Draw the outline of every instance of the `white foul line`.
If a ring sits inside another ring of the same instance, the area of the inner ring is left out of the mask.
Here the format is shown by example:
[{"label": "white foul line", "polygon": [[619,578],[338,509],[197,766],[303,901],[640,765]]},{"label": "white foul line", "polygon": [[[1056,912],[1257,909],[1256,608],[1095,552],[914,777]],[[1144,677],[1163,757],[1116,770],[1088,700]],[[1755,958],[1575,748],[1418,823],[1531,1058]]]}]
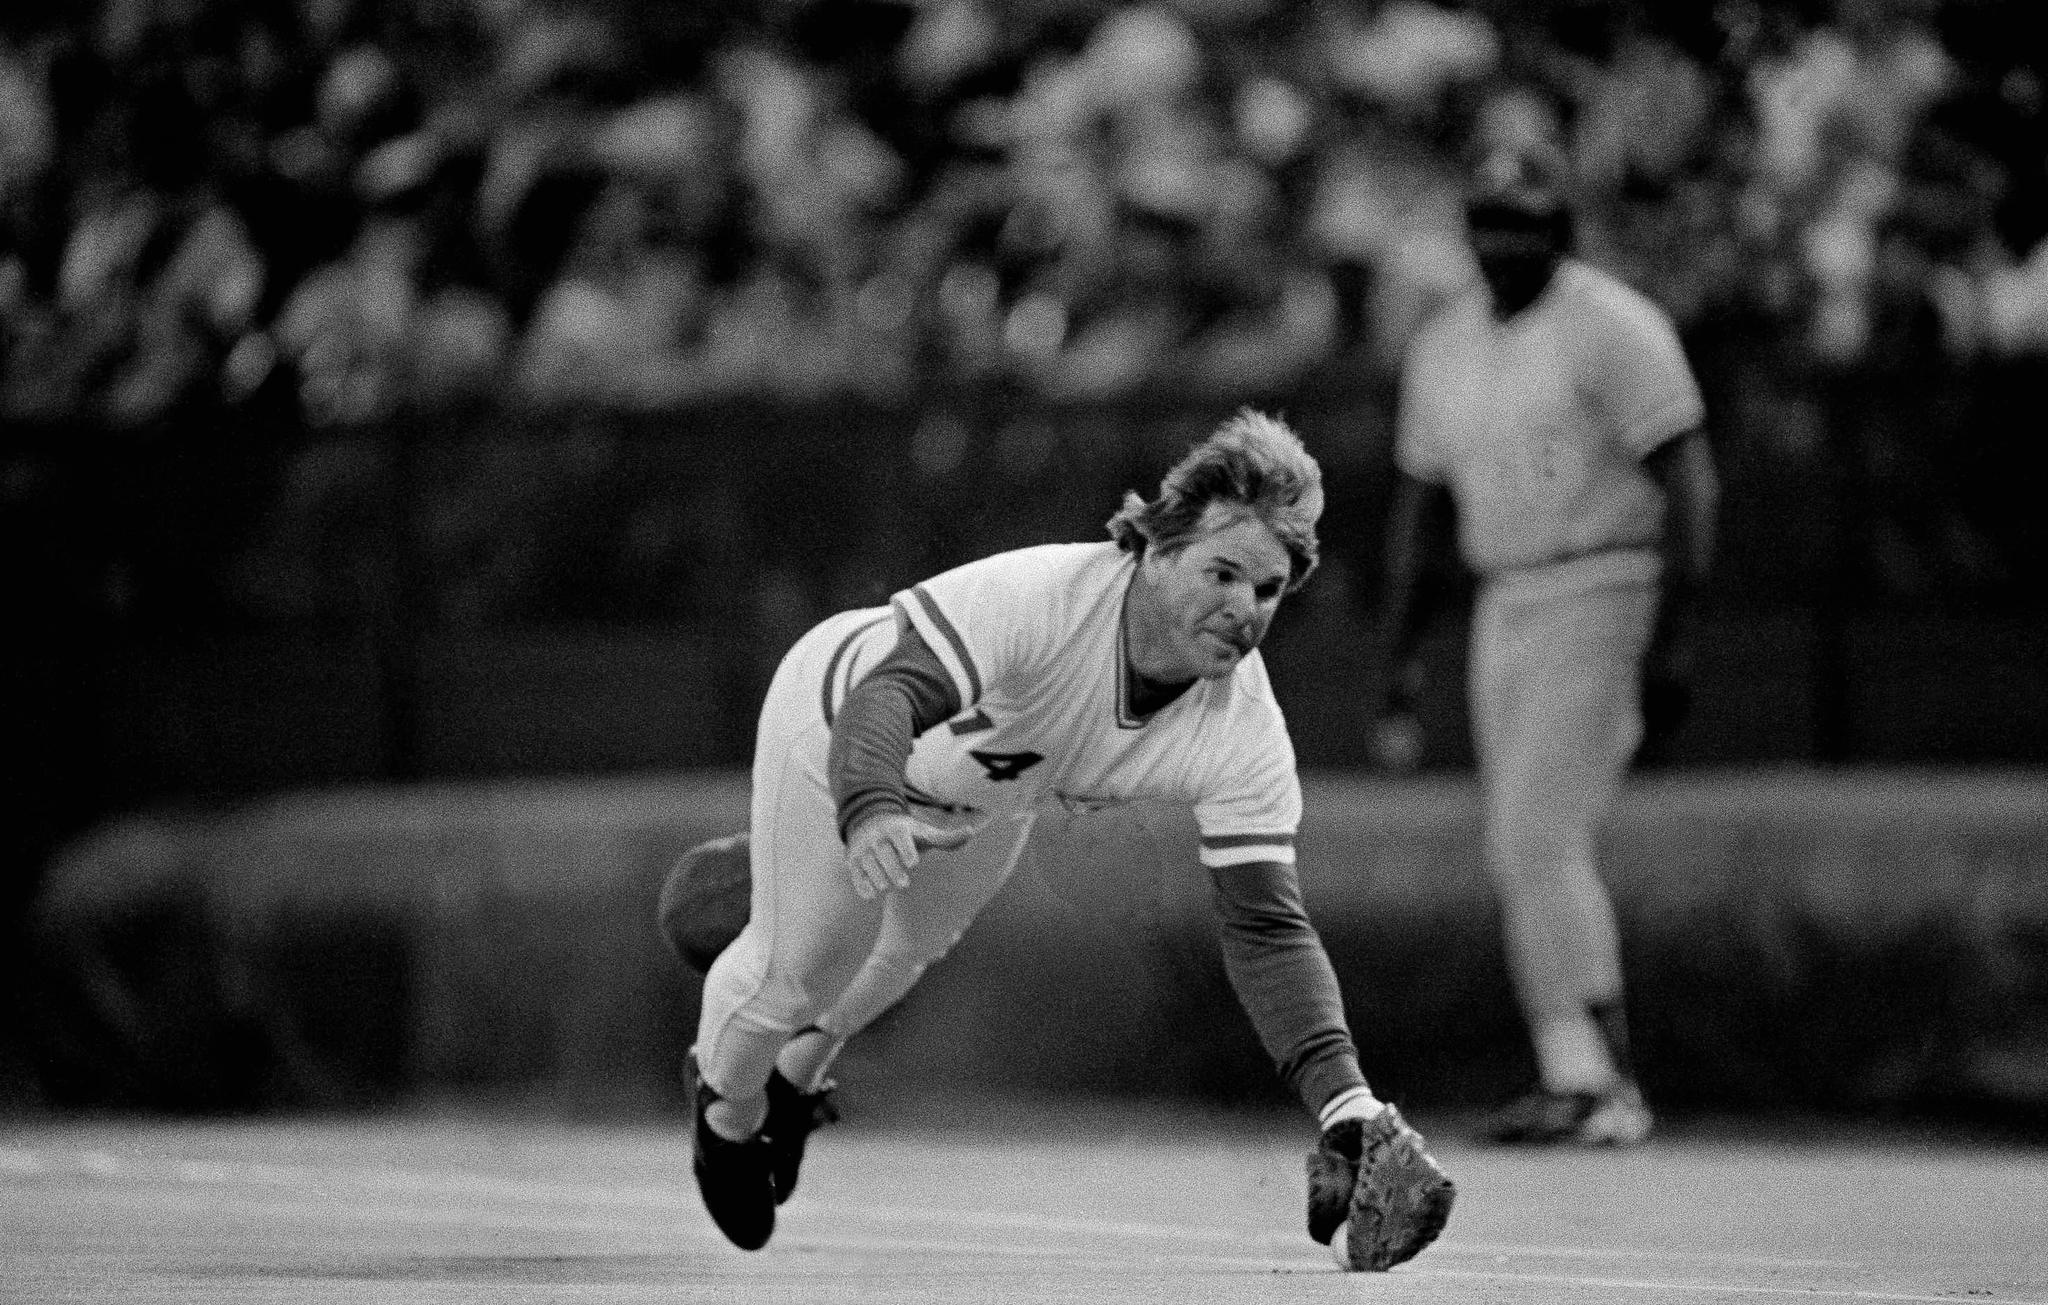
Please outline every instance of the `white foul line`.
[{"label": "white foul line", "polygon": [[[829,1205],[819,1206],[837,1216],[926,1225],[950,1224],[971,1229],[1005,1229],[1179,1241],[1196,1240],[1211,1243],[1222,1241],[1262,1242],[1290,1250],[1299,1245],[1295,1236],[1212,1225],[1169,1225],[1091,1220],[1053,1216],[950,1209]],[[1861,1268],[1859,1262],[1836,1259],[1782,1257],[1734,1252],[1582,1247],[1461,1242],[1440,1244],[1438,1254],[1447,1250],[1455,1254],[1603,1260],[1671,1259],[1777,1268]]]},{"label": "white foul line", "polygon": [[[586,1203],[645,1209],[670,1208],[682,1201],[666,1188],[593,1187],[437,1171],[199,1161],[130,1161],[103,1150],[81,1149],[55,1163],[31,1150],[0,1146],[0,1171],[22,1176],[81,1171],[97,1178],[149,1178],[160,1174],[197,1186],[310,1186],[336,1183],[422,1195],[454,1193],[548,1200],[572,1196]],[[1438,1246],[1434,1258],[1401,1267],[1403,1277],[1535,1283],[1644,1292],[1803,1297],[1807,1299],[1953,1305],[1961,1293],[1929,1294],[1848,1288],[1737,1285],[1443,1267],[1445,1255],[1517,1255],[1598,1259],[1679,1259],[1784,1268],[1856,1268],[1856,1262],[1701,1252],[1450,1243]],[[1294,1238],[1237,1227],[1099,1221],[1025,1213],[827,1203],[813,1209],[833,1217],[956,1228],[1167,1241],[1239,1242],[1248,1250],[1263,1243],[1284,1257],[1218,1254],[1174,1255],[1170,1258],[1231,1267],[1290,1268],[1297,1265]],[[928,1239],[813,1233],[791,1229],[787,1241],[842,1250],[914,1250],[1026,1257],[1113,1258],[1119,1253],[1111,1246],[1093,1252],[1072,1246],[971,1245]],[[2048,1305],[2048,1300],[2000,1299],[2002,1305]]]},{"label": "white foul line", "polygon": [[[1534,1282],[1576,1286],[1588,1286],[1641,1291],[1681,1292],[1702,1292],[1732,1295],[1757,1294],[1796,1296],[1806,1299],[1844,1299],[1892,1302],[1931,1302],[1949,1305],[1968,1297],[1960,1293],[1924,1294],[1821,1287],[1777,1287],[1765,1285],[1737,1285],[1617,1279],[1583,1276],[1449,1269],[1431,1266],[1412,1269],[1414,1276]],[[2048,1305],[2045,1301],[2024,1301],[1998,1297],[1999,1305]]]}]

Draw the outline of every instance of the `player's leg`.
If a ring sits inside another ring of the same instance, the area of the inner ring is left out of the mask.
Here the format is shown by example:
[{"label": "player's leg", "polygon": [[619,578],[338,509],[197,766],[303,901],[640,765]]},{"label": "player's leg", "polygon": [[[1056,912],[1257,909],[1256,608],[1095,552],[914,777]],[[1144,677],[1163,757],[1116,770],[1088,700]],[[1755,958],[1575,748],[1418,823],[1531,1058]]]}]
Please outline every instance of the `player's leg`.
[{"label": "player's leg", "polygon": [[[815,790],[803,774],[785,775],[761,798],[762,767],[756,767],[757,799],[751,850],[752,891],[749,923],[707,971],[695,1049],[705,1080],[726,1103],[713,1120],[730,1131],[751,1131],[766,1106],[766,1086],[787,1043],[809,1028],[859,971],[881,924],[884,903],[859,899],[845,871],[829,794]],[[790,758],[788,769],[802,771],[804,759]]]},{"label": "player's leg", "polygon": [[750,1249],[767,1241],[777,1200],[771,1143],[764,1133],[777,1057],[796,1034],[808,1027],[857,973],[881,924],[882,905],[858,898],[847,875],[825,771],[829,732],[818,709],[816,689],[824,671],[816,637],[807,635],[779,669],[764,706],[756,743],[750,827],[750,899],[747,923],[706,972],[693,1061],[697,1176],[708,1209],[731,1240]]},{"label": "player's leg", "polygon": [[820,1125],[838,1118],[829,1097],[835,1085],[826,1075],[845,1043],[906,995],[930,965],[946,953],[1013,871],[1032,821],[1029,815],[991,826],[962,849],[928,852],[913,872],[911,887],[882,897],[882,919],[872,947],[833,1005],[783,1045],[768,1083],[768,1109],[763,1131],[769,1142],[778,1201],[786,1200],[797,1185],[809,1135]]},{"label": "player's leg", "polygon": [[[862,901],[853,893],[832,825],[827,794],[822,804],[801,800],[769,804],[773,813],[754,829],[752,911],[747,925],[707,972],[695,1048],[696,1173],[707,1209],[733,1242],[751,1250],[766,1242],[774,1227],[774,1208],[788,1195],[770,1119],[779,1103],[785,1117],[772,1121],[787,1130],[789,1104],[778,1091],[776,1057],[857,971],[880,923],[880,904]],[[785,798],[812,786],[800,774],[780,790]]]},{"label": "player's leg", "polygon": [[1640,730],[1633,680],[1654,598],[1648,586],[1626,585],[1536,596],[1494,593],[1482,602],[1474,652],[1474,709],[1487,811],[1486,861],[1500,900],[1511,972],[1536,1052],[1542,1089],[1498,1121],[1497,1134],[1532,1140],[1569,1136],[1588,1141],[1632,1141],[1648,1128],[1619,1033],[1622,990],[1619,943],[1611,899],[1596,869],[1596,841]]},{"label": "player's leg", "polygon": [[863,901],[851,888],[827,774],[830,731],[819,697],[829,669],[851,639],[876,626],[872,613],[854,611],[831,617],[803,637],[782,660],[765,697],[757,728],[751,780],[749,834],[731,845],[747,854],[745,925],[707,971],[695,1049],[708,1084],[736,1108],[759,1108],[778,1055],[786,1044],[835,1000],[870,952],[883,913],[881,901]]},{"label": "player's leg", "polygon": [[791,1067],[808,1071],[816,1081],[840,1046],[904,997],[930,965],[945,955],[1013,873],[1036,817],[1030,813],[993,823],[963,848],[928,853],[913,873],[911,888],[887,895],[880,928],[858,974],[816,1023],[827,1044],[814,1063]]}]

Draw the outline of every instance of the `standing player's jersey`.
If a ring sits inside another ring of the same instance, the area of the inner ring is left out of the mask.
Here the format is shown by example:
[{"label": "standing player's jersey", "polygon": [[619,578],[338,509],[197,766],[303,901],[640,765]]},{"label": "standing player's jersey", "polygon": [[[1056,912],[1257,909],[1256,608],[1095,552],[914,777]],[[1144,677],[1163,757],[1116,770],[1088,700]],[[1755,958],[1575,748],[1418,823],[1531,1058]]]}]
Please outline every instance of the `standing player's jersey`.
[{"label": "standing player's jersey", "polygon": [[1567,258],[1541,299],[1505,322],[1492,316],[1484,287],[1475,287],[1449,303],[1419,331],[1405,357],[1395,460],[1412,477],[1450,485],[1459,506],[1460,549],[1475,571],[1490,575],[1605,550],[1655,546],[1663,527],[1663,501],[1640,461],[1660,443],[1701,423],[1702,399],[1672,325],[1660,308],[1613,277]]},{"label": "standing player's jersey", "polygon": [[1084,808],[1143,799],[1192,804],[1201,835],[1201,860],[1210,867],[1260,861],[1291,863],[1301,801],[1291,741],[1258,652],[1251,652],[1226,678],[1198,680],[1172,703],[1142,718],[1131,711],[1121,613],[1136,568],[1133,556],[1106,542],[1039,546],[995,555],[955,568],[901,592],[845,639],[823,689],[828,720],[849,688],[894,645],[898,620],[915,628],[941,661],[962,705],[960,713],[917,739],[907,769],[908,797],[989,818],[1023,811],[1050,797]]}]

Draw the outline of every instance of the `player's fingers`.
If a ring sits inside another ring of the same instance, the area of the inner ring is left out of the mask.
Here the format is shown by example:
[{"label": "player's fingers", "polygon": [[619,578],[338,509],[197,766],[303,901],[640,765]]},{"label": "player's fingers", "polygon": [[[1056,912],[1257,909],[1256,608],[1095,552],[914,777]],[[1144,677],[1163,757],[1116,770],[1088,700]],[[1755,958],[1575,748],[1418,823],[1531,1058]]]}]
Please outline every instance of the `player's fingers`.
[{"label": "player's fingers", "polygon": [[863,850],[862,854],[853,859],[851,870],[856,894],[864,900],[871,900],[889,887],[890,877],[883,864],[888,854],[883,844]]},{"label": "player's fingers", "polygon": [[891,830],[891,836],[882,846],[883,855],[879,860],[879,868],[885,879],[877,883],[881,889],[909,887],[909,870],[918,860],[917,845],[913,837],[906,831]]},{"label": "player's fingers", "polygon": [[876,891],[867,867],[863,862],[856,860],[849,863],[849,875],[852,886],[857,896],[863,900],[872,900]]}]

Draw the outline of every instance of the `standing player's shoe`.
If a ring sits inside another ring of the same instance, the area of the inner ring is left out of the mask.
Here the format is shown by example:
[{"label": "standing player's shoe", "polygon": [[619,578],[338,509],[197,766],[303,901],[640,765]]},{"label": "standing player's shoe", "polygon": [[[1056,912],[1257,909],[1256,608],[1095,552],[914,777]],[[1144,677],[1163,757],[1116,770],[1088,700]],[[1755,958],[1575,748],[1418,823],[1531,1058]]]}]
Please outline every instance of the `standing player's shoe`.
[{"label": "standing player's shoe", "polygon": [[1624,1078],[1606,1090],[1562,1092],[1538,1089],[1514,1100],[1497,1112],[1484,1128],[1487,1138],[1498,1143],[1581,1146],[1628,1146],[1643,1142],[1653,1127],[1653,1117],[1635,1083]]},{"label": "standing player's shoe", "polygon": [[706,1117],[707,1107],[719,1097],[698,1075],[694,1054],[689,1058],[688,1089],[693,1102],[693,1171],[704,1206],[721,1232],[741,1250],[758,1250],[768,1242],[774,1230],[776,1199],[770,1148],[761,1133],[740,1141],[728,1140],[711,1128]]},{"label": "standing player's shoe", "polygon": [[795,1189],[808,1137],[818,1126],[839,1121],[839,1113],[830,1096],[835,1085],[828,1081],[815,1093],[804,1093],[777,1069],[771,1073],[767,1086],[768,1110],[761,1134],[767,1143],[777,1205],[785,1202]]},{"label": "standing player's shoe", "polygon": [[1446,1225],[1455,1199],[1455,1186],[1427,1150],[1420,1135],[1404,1121],[1396,1108],[1389,1106],[1371,1120],[1343,1119],[1326,1129],[1308,1160],[1308,1229],[1313,1240],[1329,1245],[1340,1266],[1353,1270],[1382,1271],[1411,1259],[1435,1240]]}]

